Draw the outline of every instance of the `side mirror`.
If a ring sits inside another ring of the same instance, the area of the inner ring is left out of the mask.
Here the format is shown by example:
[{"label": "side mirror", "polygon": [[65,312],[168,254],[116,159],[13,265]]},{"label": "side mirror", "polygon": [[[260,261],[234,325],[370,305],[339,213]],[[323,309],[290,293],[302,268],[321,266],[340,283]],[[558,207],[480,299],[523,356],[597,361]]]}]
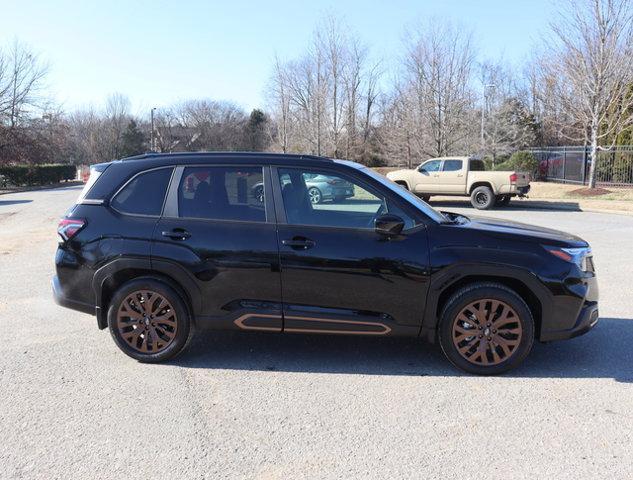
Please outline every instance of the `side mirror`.
[{"label": "side mirror", "polygon": [[375,219],[375,232],[381,235],[392,236],[397,235],[401,233],[403,229],[405,224],[403,219],[396,215],[389,214],[381,215]]}]

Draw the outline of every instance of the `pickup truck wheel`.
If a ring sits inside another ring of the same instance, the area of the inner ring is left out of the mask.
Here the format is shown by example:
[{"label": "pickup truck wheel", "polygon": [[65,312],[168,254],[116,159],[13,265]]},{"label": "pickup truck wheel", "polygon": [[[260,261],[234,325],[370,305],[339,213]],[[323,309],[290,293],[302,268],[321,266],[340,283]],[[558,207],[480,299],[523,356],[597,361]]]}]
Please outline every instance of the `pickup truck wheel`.
[{"label": "pickup truck wheel", "polygon": [[478,209],[485,210],[489,209],[493,207],[495,203],[495,197],[490,187],[486,186],[479,186],[472,191],[471,196],[471,203],[474,208]]},{"label": "pickup truck wheel", "polygon": [[498,206],[506,206],[510,203],[511,197],[510,195],[497,195],[495,205]]},{"label": "pickup truck wheel", "polygon": [[493,375],[507,371],[519,365],[531,350],[534,339],[535,324],[529,307],[517,293],[503,285],[485,282],[478,282],[464,287],[452,295],[446,303],[441,314],[438,334],[440,346],[447,357],[455,366],[467,372],[480,375]]}]

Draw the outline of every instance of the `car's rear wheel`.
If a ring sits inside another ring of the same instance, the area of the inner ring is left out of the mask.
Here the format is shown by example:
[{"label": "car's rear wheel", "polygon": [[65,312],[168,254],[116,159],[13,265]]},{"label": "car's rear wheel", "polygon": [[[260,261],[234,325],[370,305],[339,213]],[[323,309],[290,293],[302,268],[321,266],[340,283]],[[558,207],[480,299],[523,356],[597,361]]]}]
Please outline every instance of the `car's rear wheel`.
[{"label": "car's rear wheel", "polygon": [[491,188],[487,186],[479,186],[472,191],[471,196],[471,203],[474,208],[483,210],[492,208],[495,203],[495,197]]},{"label": "car's rear wheel", "polygon": [[448,300],[442,311],[438,333],[441,347],[448,359],[457,367],[467,372],[480,375],[492,375],[502,373],[518,366],[530,352],[534,338],[534,320],[527,304],[517,293],[502,285],[490,283],[476,283],[461,289]]},{"label": "car's rear wheel", "polygon": [[497,195],[496,198],[495,205],[498,206],[502,206],[500,207],[506,206],[510,203],[511,197],[510,195]]},{"label": "car's rear wheel", "polygon": [[316,187],[312,187],[308,189],[308,195],[309,199],[312,204],[317,204],[321,203],[322,199],[322,195],[321,191],[317,188]]},{"label": "car's rear wheel", "polygon": [[185,305],[176,291],[165,283],[152,278],[139,278],[126,283],[117,290],[112,299],[108,311],[108,323],[111,334],[116,344],[125,354],[142,362],[160,362],[174,357],[184,349],[190,339],[192,331],[189,314]]}]

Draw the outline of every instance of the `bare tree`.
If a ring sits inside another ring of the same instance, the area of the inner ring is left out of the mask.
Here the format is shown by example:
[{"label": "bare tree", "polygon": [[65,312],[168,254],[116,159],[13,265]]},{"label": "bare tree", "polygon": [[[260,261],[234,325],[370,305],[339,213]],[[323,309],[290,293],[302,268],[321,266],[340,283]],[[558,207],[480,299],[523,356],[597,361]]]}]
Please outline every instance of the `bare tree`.
[{"label": "bare tree", "polygon": [[121,151],[123,133],[131,118],[130,111],[130,102],[127,96],[120,93],[115,93],[107,96],[105,108],[104,117],[106,133],[109,137],[109,142],[110,147],[109,155],[112,160],[120,157]]},{"label": "bare tree", "polygon": [[441,156],[455,152],[461,148],[468,137],[469,120],[466,114],[473,106],[473,96],[470,83],[474,64],[474,50],[472,46],[471,34],[442,21],[433,21],[413,33],[404,62],[405,84],[403,88],[404,94],[411,97],[410,105],[414,110],[410,120],[418,124],[416,135],[424,153],[433,156]]},{"label": "bare tree", "polygon": [[23,155],[17,150],[29,143],[28,136],[25,131],[18,131],[18,127],[29,120],[34,111],[43,102],[42,93],[47,67],[28,47],[16,40],[6,52],[0,50],[0,159],[5,158],[21,159]]},{"label": "bare tree", "polygon": [[595,175],[600,143],[611,137],[614,142],[618,133],[633,124],[633,97],[627,94],[633,79],[633,64],[630,59],[633,52],[633,20],[630,0],[579,0],[569,2],[550,26],[555,41],[550,57],[543,62],[544,80],[553,91],[565,114],[559,127],[566,137],[585,141],[590,144],[592,160],[589,177],[589,188],[594,188],[596,181]]},{"label": "bare tree", "polygon": [[480,67],[480,77],[483,93],[483,101],[480,108],[484,110],[481,115],[483,142],[483,154],[491,154],[493,166],[499,155],[507,155],[513,151],[533,145],[537,138],[538,125],[527,103],[526,94],[522,90],[512,68],[500,60],[499,62],[483,62]]}]

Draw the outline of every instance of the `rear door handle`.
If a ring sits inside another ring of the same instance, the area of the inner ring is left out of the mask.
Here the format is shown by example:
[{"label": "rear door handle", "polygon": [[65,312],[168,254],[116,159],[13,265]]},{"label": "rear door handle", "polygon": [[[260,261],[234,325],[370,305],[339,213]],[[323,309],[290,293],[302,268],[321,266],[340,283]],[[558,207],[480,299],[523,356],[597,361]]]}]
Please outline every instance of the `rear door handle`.
[{"label": "rear door handle", "polygon": [[165,231],[161,232],[162,236],[170,238],[176,240],[184,240],[188,239],[191,235],[190,233],[183,229],[174,229],[171,231]]},{"label": "rear door handle", "polygon": [[282,244],[285,246],[290,247],[294,249],[306,249],[314,247],[317,244],[314,241],[306,238],[294,238],[290,239],[282,240]]}]

